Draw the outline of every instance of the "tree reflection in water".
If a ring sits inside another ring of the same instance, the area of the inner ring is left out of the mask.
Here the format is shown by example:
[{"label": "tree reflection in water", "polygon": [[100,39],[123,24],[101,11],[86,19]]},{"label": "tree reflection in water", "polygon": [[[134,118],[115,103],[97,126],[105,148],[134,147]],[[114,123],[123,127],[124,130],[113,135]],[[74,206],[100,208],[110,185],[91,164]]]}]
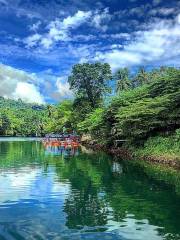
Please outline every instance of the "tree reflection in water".
[{"label": "tree reflection in water", "polygon": [[175,240],[179,238],[179,232],[178,228],[180,219],[180,212],[176,210],[179,202],[179,197],[175,195],[170,186],[157,182],[142,172],[128,164],[121,164],[112,162],[108,156],[99,153],[97,154],[81,154],[67,162],[63,168],[57,168],[60,179],[68,179],[71,184],[71,191],[65,202],[64,209],[67,215],[66,226],[71,229],[88,228],[93,227],[93,231],[108,231],[112,228],[115,231],[126,233],[124,237],[128,236],[128,231],[133,231],[134,236],[140,239],[142,238],[137,236],[146,232],[156,239],[160,239],[167,234],[166,238],[168,239],[169,231],[173,235]]},{"label": "tree reflection in water", "polygon": [[[121,163],[115,162],[108,155],[101,153],[84,153],[79,149],[72,149],[67,153],[65,149],[57,148],[45,149],[41,143],[37,142],[12,142],[6,143],[2,142],[0,145],[0,168],[2,172],[0,196],[2,201],[7,200],[5,204],[12,200],[13,195],[16,202],[20,206],[19,211],[15,204],[8,205],[8,208],[0,207],[1,215],[0,225],[7,223],[6,219],[3,220],[3,216],[12,221],[17,226],[22,223],[22,219],[26,219],[26,226],[34,230],[30,233],[41,230],[44,239],[48,239],[47,234],[51,231],[58,236],[65,236],[62,234],[67,234],[67,239],[91,239],[106,239],[105,236],[110,239],[154,239],[152,240],[172,239],[179,240],[180,228],[180,211],[179,207],[180,201],[180,193],[179,189],[180,177],[180,173],[167,174],[151,167],[147,167],[144,169],[138,165],[126,162]],[[22,202],[22,198],[28,198],[23,207],[27,207],[27,211],[21,211]],[[37,229],[32,223],[37,223],[38,219],[41,228]],[[21,227],[13,231],[23,234]],[[82,234],[88,238],[77,238]],[[72,237],[72,233],[78,234],[76,236]],[[14,219],[12,211],[16,213]],[[30,220],[27,216],[31,216]]]}]

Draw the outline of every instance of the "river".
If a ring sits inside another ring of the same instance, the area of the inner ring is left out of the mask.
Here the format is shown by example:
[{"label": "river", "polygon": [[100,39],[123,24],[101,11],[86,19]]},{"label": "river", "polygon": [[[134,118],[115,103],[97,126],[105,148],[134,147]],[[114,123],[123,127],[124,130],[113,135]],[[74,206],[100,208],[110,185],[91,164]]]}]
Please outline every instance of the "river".
[{"label": "river", "polygon": [[47,239],[62,240],[77,240],[81,239],[102,240],[163,240],[180,239],[180,194],[174,186],[163,181],[158,181],[141,169],[126,163],[115,161],[109,156],[103,153],[94,153],[85,149],[81,150],[65,151],[59,148],[44,147],[42,143],[33,139],[8,139],[4,138],[0,140],[0,240],[21,240],[25,239],[32,240],[36,239],[41,240]]}]

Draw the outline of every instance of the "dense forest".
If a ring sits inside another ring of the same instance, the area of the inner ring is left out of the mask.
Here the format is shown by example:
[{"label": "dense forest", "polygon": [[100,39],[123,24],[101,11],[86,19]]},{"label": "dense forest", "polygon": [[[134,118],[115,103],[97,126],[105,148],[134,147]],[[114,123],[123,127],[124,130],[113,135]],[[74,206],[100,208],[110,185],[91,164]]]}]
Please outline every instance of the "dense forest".
[{"label": "dense forest", "polygon": [[43,136],[49,132],[58,133],[64,131],[69,132],[76,131],[81,135],[86,135],[100,144],[108,146],[113,144],[116,140],[126,140],[126,145],[130,146],[144,146],[146,150],[156,154],[159,150],[159,148],[155,150],[155,146],[161,146],[161,151],[167,150],[176,155],[179,154],[180,124],[180,70],[172,67],[163,67],[147,71],[143,66],[135,73],[131,73],[128,68],[122,68],[117,70],[113,76],[109,64],[96,63],[92,64],[88,63],[76,64],[72,69],[71,75],[68,78],[69,85],[74,94],[74,100],[65,100],[58,104],[54,105],[46,105],[28,104],[24,103],[20,100],[16,101],[8,99],[0,98],[0,135],[25,136]]},{"label": "dense forest", "polygon": [[0,97],[0,135],[17,136],[37,136],[43,134],[43,125],[45,120],[46,114],[46,108],[45,106],[41,106],[34,104],[28,104],[21,101],[20,99],[17,101]]}]

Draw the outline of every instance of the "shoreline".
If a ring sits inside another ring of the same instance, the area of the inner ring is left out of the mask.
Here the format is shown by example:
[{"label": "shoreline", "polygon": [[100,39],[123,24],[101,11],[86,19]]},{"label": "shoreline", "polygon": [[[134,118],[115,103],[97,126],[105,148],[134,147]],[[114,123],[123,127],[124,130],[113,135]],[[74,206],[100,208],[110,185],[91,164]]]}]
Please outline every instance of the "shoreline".
[{"label": "shoreline", "polygon": [[154,155],[146,155],[136,154],[135,152],[131,152],[129,149],[122,147],[112,147],[108,149],[107,147],[100,144],[97,144],[88,142],[84,142],[81,144],[85,146],[85,147],[93,149],[95,151],[101,150],[115,157],[119,158],[119,160],[124,160],[131,161],[135,160],[139,161],[143,161],[157,165],[167,166],[172,168],[176,170],[180,170],[180,159],[177,158],[179,157],[168,157],[165,155],[156,156]]},{"label": "shoreline", "polygon": [[[174,156],[169,154],[168,156],[164,154],[165,155],[154,155],[148,154],[150,155],[137,153],[136,152],[124,147],[111,147],[108,149],[106,145],[101,144],[97,144],[96,141],[82,140],[81,143],[84,146],[95,151],[103,151],[115,157],[119,158],[119,160],[125,160],[132,161],[134,160],[143,161],[157,165],[157,164],[170,167],[176,170],[180,170],[180,160],[178,156]],[[15,141],[15,140],[24,139],[39,140],[43,138],[44,137],[24,136],[0,136],[0,138],[4,141],[7,139],[11,139]]]}]

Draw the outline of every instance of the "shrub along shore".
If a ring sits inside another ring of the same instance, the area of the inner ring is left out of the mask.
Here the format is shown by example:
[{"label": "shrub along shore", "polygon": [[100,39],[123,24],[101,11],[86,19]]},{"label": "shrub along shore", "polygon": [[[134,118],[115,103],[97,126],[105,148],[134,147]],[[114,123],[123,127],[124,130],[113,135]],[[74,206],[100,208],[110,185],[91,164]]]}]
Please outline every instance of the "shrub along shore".
[{"label": "shrub along shore", "polygon": [[[146,161],[152,163],[162,164],[176,169],[180,169],[180,155],[179,150],[180,146],[179,140],[176,139],[176,134],[168,137],[156,137],[148,139],[145,143],[144,146],[140,146],[128,145],[119,147],[113,146],[109,146],[109,147],[105,145],[97,143],[97,141],[95,140],[87,140],[82,141],[82,144],[86,146],[88,148],[90,148],[96,151],[102,150],[106,152],[111,155],[112,155],[120,160],[137,160]],[[174,136],[175,138],[175,143],[174,140]]]},{"label": "shrub along shore", "polygon": [[0,135],[43,136],[47,133],[71,132],[74,131],[83,136],[82,139],[94,146],[99,148],[102,147],[123,158],[134,158],[157,162],[179,168],[180,164],[180,70],[172,67],[163,67],[156,69],[147,70],[142,67],[133,74],[126,68],[118,69],[113,76],[109,64],[103,63],[86,63],[75,65],[68,79],[70,87],[74,94],[74,99],[61,101],[59,104],[38,106],[37,104],[26,104],[20,101],[7,100],[3,98],[0,99]]}]

